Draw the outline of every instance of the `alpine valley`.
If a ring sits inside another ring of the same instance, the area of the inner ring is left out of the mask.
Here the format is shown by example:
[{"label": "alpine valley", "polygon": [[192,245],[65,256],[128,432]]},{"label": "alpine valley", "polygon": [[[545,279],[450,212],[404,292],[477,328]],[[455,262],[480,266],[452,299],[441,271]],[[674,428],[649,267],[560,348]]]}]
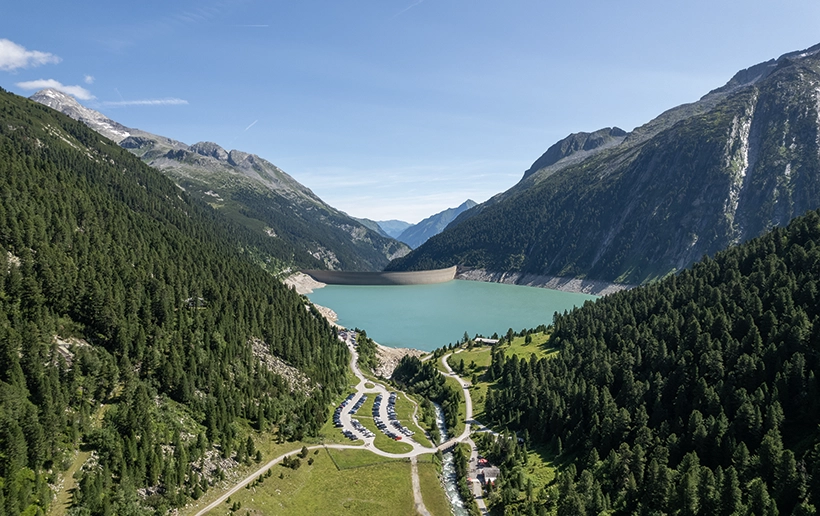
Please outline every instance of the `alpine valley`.
[{"label": "alpine valley", "polygon": [[[89,516],[173,514],[448,514],[455,506],[472,515],[759,515],[815,515],[820,504],[820,74],[820,45],[739,71],[727,84],[630,132],[614,127],[571,135],[547,149],[513,188],[471,208],[469,202],[417,224],[352,220],[260,157],[205,142],[192,145],[126,127],[54,90],[40,91],[33,100],[0,91],[0,514]],[[477,335],[431,352],[382,349],[362,331],[333,327],[322,310],[278,279],[295,266],[377,271],[389,262],[390,271],[460,266],[463,274],[525,282],[547,277],[621,285],[624,290],[551,315],[535,328],[501,328],[490,339]],[[416,228],[416,250],[385,235],[407,235]]]}]

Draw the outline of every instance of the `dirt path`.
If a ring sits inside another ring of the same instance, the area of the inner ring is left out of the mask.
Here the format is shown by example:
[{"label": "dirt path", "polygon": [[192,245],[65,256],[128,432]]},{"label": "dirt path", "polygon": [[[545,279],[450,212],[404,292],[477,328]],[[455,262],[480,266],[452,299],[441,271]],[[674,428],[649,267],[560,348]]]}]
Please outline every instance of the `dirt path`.
[{"label": "dirt path", "polygon": [[[196,513],[196,516],[201,516],[216,508],[228,498],[256,478],[278,463],[282,461],[285,457],[301,451],[303,447],[298,447],[273,459],[243,479],[236,485],[232,488],[224,493],[217,499]],[[315,445],[306,447],[309,451],[322,448],[347,449],[362,449],[362,446],[335,444],[330,444],[326,445]]]},{"label": "dirt path", "polygon": [[411,464],[411,475],[415,508],[418,513],[422,516],[432,516],[424,504],[420,487],[420,482],[418,472],[417,457],[413,456],[410,460]]}]

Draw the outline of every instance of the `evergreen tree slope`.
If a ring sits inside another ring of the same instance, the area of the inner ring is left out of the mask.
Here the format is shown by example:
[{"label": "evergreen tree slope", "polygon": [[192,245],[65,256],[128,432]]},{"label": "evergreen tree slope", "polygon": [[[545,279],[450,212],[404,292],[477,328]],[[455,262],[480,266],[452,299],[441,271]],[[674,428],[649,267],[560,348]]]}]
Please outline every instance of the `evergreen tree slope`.
[{"label": "evergreen tree slope", "polygon": [[534,439],[563,449],[563,460],[571,463],[559,481],[558,514],[595,514],[608,509],[618,514],[813,514],[820,501],[820,352],[820,212],[814,211],[747,243],[702,260],[691,269],[654,284],[611,295],[564,314],[556,314],[549,344],[560,349],[554,358],[526,361],[494,354],[490,374],[498,383],[487,395],[486,415],[497,424],[527,430]]},{"label": "evergreen tree slope", "polygon": [[820,86],[820,46],[739,72],[725,87],[714,91],[696,103],[673,109],[626,135],[580,152],[567,143],[540,168],[534,165],[516,187],[463,214],[453,225],[408,255],[389,264],[389,270],[411,270],[460,265],[490,270],[585,278],[634,284],[650,281],[682,268],[735,243],[743,242],[820,205],[820,182],[818,90]]},{"label": "evergreen tree slope", "polygon": [[[323,318],[257,264],[278,251],[274,243],[233,224],[207,206],[192,199],[161,174],[85,126],[53,110],[0,90],[0,417],[0,513],[13,515],[45,512],[52,496],[48,486],[71,461],[80,444],[94,452],[82,473],[73,501],[76,514],[122,514],[161,513],[199,495],[219,478],[218,457],[245,461],[254,448],[242,438],[248,424],[260,430],[276,429],[284,439],[314,433],[325,420],[327,403],[344,382],[348,353]],[[300,387],[265,365],[272,356],[298,369],[311,380]]]}]

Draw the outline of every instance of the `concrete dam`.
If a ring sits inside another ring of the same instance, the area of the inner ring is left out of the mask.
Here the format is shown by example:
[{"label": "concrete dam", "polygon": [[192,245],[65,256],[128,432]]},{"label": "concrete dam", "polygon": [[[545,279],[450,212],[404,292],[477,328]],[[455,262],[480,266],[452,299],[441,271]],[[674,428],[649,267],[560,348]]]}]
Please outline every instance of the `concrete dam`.
[{"label": "concrete dam", "polygon": [[303,270],[302,272],[310,276],[315,280],[326,284],[347,285],[415,285],[441,283],[452,281],[455,277],[457,267],[453,266],[449,268],[432,270],[399,272],[359,272],[316,270]]}]

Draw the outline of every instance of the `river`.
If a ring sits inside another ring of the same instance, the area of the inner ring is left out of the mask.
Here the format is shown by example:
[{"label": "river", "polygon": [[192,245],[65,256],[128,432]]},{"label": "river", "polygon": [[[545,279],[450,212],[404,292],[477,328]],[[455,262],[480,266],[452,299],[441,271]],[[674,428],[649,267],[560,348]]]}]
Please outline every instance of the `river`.
[{"label": "river", "polygon": [[[450,504],[453,516],[469,516],[469,511],[465,508],[465,504],[458,491],[454,452],[447,452],[442,455],[442,472],[441,476],[446,496]],[[436,415],[436,423],[440,432],[440,436],[439,445],[445,442],[449,439],[442,409],[439,404],[433,403]]]},{"label": "river", "polygon": [[470,337],[479,334],[489,337],[494,333],[503,334],[510,328],[517,330],[533,328],[541,324],[552,324],[553,313],[572,309],[597,296],[539,288],[475,281],[455,280],[445,283],[426,285],[378,286],[353,286],[331,285],[315,290],[308,296],[312,302],[333,309],[339,317],[338,323],[349,328],[359,327],[366,330],[368,336],[383,345],[393,347],[407,347],[430,351],[461,339],[466,331]]}]

